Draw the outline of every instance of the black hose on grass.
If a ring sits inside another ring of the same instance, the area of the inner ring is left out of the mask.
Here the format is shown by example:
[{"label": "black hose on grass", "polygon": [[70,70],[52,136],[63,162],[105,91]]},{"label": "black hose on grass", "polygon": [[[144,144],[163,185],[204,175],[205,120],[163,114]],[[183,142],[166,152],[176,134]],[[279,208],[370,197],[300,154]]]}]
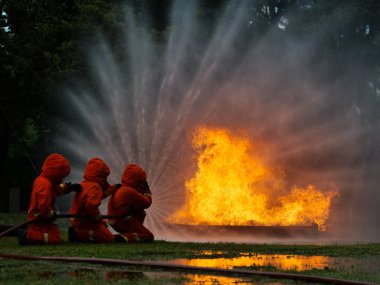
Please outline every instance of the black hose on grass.
[{"label": "black hose on grass", "polygon": [[102,258],[67,257],[47,256],[32,256],[0,253],[0,257],[3,258],[23,260],[45,260],[50,261],[71,262],[90,263],[94,264],[111,265],[141,266],[169,271],[181,271],[200,272],[206,274],[210,274],[214,273],[229,277],[244,276],[248,277],[257,276],[281,279],[289,279],[308,282],[343,285],[377,285],[373,283],[357,281],[344,280],[333,278],[322,277],[299,274],[295,274],[275,272],[268,272],[251,270],[237,269],[230,269],[207,267],[180,265],[150,261],[143,261],[125,260]]}]

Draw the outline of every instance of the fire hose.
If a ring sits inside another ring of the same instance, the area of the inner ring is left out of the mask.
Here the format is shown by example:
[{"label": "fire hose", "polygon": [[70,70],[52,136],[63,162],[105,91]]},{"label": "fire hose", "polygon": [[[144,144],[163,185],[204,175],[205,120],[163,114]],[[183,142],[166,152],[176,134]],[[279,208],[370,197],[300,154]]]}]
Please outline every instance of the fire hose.
[{"label": "fire hose", "polygon": [[74,263],[86,263],[106,265],[132,266],[137,267],[141,266],[146,267],[168,271],[183,271],[192,273],[197,272],[210,275],[211,274],[215,274],[234,277],[238,276],[249,277],[257,276],[270,278],[283,279],[288,279],[306,282],[343,285],[377,285],[374,283],[346,280],[332,278],[315,276],[300,274],[296,274],[276,272],[270,272],[250,270],[240,269],[231,269],[207,267],[183,265],[179,265],[167,263],[151,261],[144,261],[126,260],[102,258],[69,257],[61,256],[63,257],[51,256],[32,256],[12,254],[0,253],[0,257],[4,258],[20,260],[41,260]]},{"label": "fire hose", "polygon": [[[0,238],[1,238],[14,231],[27,225],[34,223],[39,220],[39,217],[37,217],[37,218],[23,222],[8,229],[0,233]],[[71,218],[86,219],[90,219],[90,216],[86,215],[66,214],[59,214],[54,217],[56,218]],[[102,215],[101,218],[104,219],[122,219],[127,217],[129,216],[118,216]]]}]

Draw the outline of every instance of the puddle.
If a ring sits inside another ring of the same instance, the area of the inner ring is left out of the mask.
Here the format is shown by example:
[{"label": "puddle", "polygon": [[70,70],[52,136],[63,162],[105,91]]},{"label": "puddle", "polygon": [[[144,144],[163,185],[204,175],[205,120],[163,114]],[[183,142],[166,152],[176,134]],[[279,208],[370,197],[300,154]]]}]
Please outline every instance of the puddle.
[{"label": "puddle", "polygon": [[153,281],[158,284],[173,284],[196,285],[235,284],[244,285],[261,284],[265,285],[302,284],[302,282],[289,280],[285,283],[273,281],[269,281],[266,279],[257,278],[253,279],[248,277],[227,277],[215,275],[192,274],[181,272],[165,272],[149,271],[145,272],[134,270],[116,270],[108,271],[101,268],[85,267],[81,267],[74,270],[68,271],[37,271],[29,272],[28,277],[48,280],[59,280],[62,284],[66,284],[64,280],[71,282],[70,279],[92,280],[96,279],[111,282],[118,282],[125,280],[137,282]]},{"label": "puddle", "polygon": [[[315,269],[325,270],[342,269],[355,272],[368,273],[377,273],[380,266],[380,257],[364,258],[350,258],[318,256],[286,255],[277,254],[273,255],[242,253],[239,257],[231,258],[217,257],[223,256],[226,252],[218,251],[203,251],[202,254],[205,258],[183,259],[179,259],[160,262],[173,264],[206,267],[226,268],[230,269],[238,267],[247,267],[258,270],[268,270],[272,269],[301,271]],[[213,284],[242,284],[240,285],[253,284],[280,285],[285,283],[265,279],[244,277],[227,277],[219,275],[214,275],[194,274],[183,272],[150,271],[128,270],[115,270],[108,267],[80,267],[73,270],[63,271],[49,271],[29,272],[29,277],[41,279],[46,279],[65,280],[73,278],[93,280],[94,279],[110,281],[128,280],[134,282],[142,282],[153,281],[159,284],[200,284],[204,285]],[[302,282],[287,280],[285,284],[305,284]]]},{"label": "puddle", "polygon": [[80,268],[74,270],[66,271],[43,271],[29,272],[28,276],[33,278],[34,277],[41,279],[61,279],[74,278],[89,277],[89,276],[105,280],[117,280],[121,279],[126,280],[130,280],[130,281],[142,279],[146,277],[144,273],[139,271],[130,270],[114,271],[105,271],[99,268],[80,267]]},{"label": "puddle", "polygon": [[98,280],[112,281],[125,280],[129,281],[142,282],[145,280],[176,279],[180,278],[185,279],[185,274],[181,275],[175,272],[146,272],[135,270],[110,270],[100,267],[80,267],[73,270],[64,271],[66,270],[48,271],[38,271],[28,272],[27,276],[30,278],[35,279],[57,280],[66,281],[73,279],[86,280],[86,279],[91,280],[97,279]]},{"label": "puddle", "polygon": [[113,271],[106,271],[96,268],[81,268],[68,272],[69,277],[79,277],[90,274],[95,275],[99,278],[105,280],[130,280],[128,281],[139,280],[145,278],[145,276],[143,272],[131,270]]},{"label": "puddle", "polygon": [[[225,268],[231,269],[235,267],[259,267],[257,268],[273,267],[280,270],[292,270],[301,271],[315,269],[325,270],[326,269],[351,269],[360,270],[364,272],[377,272],[380,266],[380,258],[378,257],[365,259],[336,257],[316,256],[290,255],[284,255],[278,254],[270,255],[262,254],[252,255],[248,253],[242,253],[241,256],[233,258],[207,258],[185,259],[179,259],[171,260],[170,263],[195,266]],[[211,256],[220,255],[224,252],[215,252],[207,251],[202,253],[204,256]]]},{"label": "puddle", "polygon": [[297,281],[288,280],[286,283],[272,281],[264,280],[263,281],[253,280],[249,278],[226,277],[220,276],[200,275],[195,274],[191,275],[186,275],[186,277],[190,280],[186,282],[181,283],[187,285],[193,285],[197,284],[202,285],[228,284],[250,285],[254,284],[257,285],[261,284],[270,285],[282,285],[297,284],[299,285],[304,283]]},{"label": "puddle", "polygon": [[299,270],[297,271],[308,270],[313,268],[320,269],[324,269],[329,266],[330,261],[328,257],[318,256],[311,257],[287,255],[259,255],[255,256],[242,256],[235,258],[190,259],[180,259],[172,260],[171,262],[176,264],[206,267],[210,267],[227,268],[231,269],[235,267],[268,267],[268,266],[283,270]]}]

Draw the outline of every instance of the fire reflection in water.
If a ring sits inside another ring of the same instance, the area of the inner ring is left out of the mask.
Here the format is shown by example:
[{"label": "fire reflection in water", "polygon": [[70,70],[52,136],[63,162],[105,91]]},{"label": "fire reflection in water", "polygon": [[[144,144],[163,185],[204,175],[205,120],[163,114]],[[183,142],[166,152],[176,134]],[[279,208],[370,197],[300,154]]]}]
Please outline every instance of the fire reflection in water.
[{"label": "fire reflection in water", "polygon": [[[50,271],[30,272],[29,277],[34,278],[36,277],[43,280],[63,280],[68,277],[77,279],[78,278],[84,278],[83,280],[87,280],[86,278],[90,278],[91,281],[94,278],[101,281],[104,280],[107,282],[116,282],[120,280],[126,280],[142,284],[146,282],[152,281],[156,284],[167,284],[182,284],[186,285],[195,284],[209,285],[216,284],[233,284],[246,285],[250,284],[281,285],[284,283],[272,281],[274,282],[268,282],[267,280],[261,281],[259,277],[253,284],[252,282],[252,278],[246,277],[227,277],[214,275],[196,274],[184,274],[180,272],[155,272],[143,271],[145,272],[122,270],[124,271],[104,271],[99,268],[81,268],[76,270],[65,272],[67,271]],[[289,281],[285,284],[294,284]]]},{"label": "fire reflection in water", "polygon": [[[186,277],[192,281],[182,283],[187,285],[194,284],[210,285],[221,284],[237,284],[242,285],[248,284],[250,285],[255,284],[276,285],[281,285],[285,283],[275,282],[270,282],[266,281],[266,280],[262,282],[255,280],[254,284],[249,278],[242,278],[224,277],[220,276],[200,275],[196,274],[194,275],[187,275]],[[285,284],[294,284],[291,282],[287,283]]]},{"label": "fire reflection in water", "polygon": [[249,255],[232,258],[225,258],[203,259],[179,259],[172,261],[176,264],[196,266],[209,267],[228,268],[230,269],[236,267],[267,267],[269,266],[284,270],[296,270],[300,271],[313,269],[325,269],[332,262],[331,258],[324,256],[309,256],[287,255],[261,255],[247,256]]}]

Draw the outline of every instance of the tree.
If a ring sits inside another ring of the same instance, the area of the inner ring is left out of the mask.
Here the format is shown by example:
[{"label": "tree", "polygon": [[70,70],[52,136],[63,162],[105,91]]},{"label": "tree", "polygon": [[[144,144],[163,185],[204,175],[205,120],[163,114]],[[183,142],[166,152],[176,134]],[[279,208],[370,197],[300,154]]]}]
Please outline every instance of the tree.
[{"label": "tree", "polygon": [[[5,203],[1,205],[0,210],[7,211],[7,184],[29,188],[36,174],[36,167],[48,153],[55,150],[48,142],[51,129],[59,119],[60,100],[59,91],[63,83],[75,80],[80,81],[86,81],[86,67],[84,55],[91,39],[98,33],[105,32],[111,37],[116,34],[114,30],[118,21],[117,0],[111,4],[107,1],[100,0],[92,1],[63,1],[58,3],[54,1],[44,0],[29,0],[11,1],[1,0],[0,7],[2,12],[0,17],[0,78],[1,90],[0,131],[2,138],[0,157],[2,163],[1,172],[3,181],[8,179],[8,183],[3,183],[0,192]],[[7,160],[7,167],[4,166]]]}]

